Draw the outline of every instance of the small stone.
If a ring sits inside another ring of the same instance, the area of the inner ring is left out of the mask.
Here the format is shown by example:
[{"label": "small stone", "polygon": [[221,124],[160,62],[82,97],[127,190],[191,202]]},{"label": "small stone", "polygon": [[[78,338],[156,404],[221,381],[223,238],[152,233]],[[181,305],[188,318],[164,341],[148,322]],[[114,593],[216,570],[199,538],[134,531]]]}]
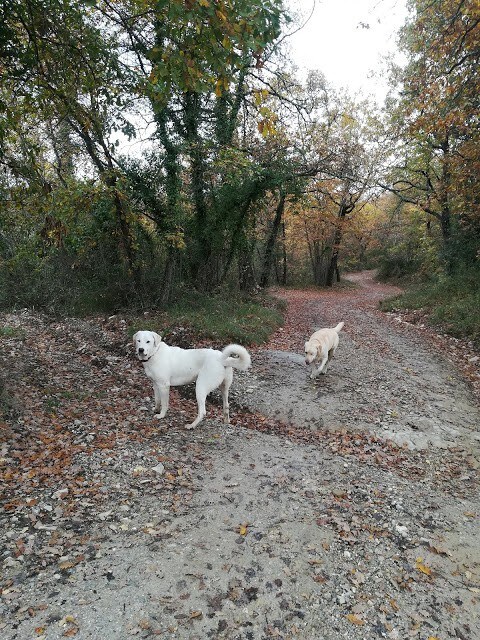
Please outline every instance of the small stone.
[{"label": "small stone", "polygon": [[152,468],[152,469],[156,474],[161,475],[165,472],[165,468],[163,464],[161,463],[158,464],[158,465]]},{"label": "small stone", "polygon": [[67,488],[63,488],[53,493],[52,496],[55,499],[62,499],[68,495],[69,491],[69,489]]}]

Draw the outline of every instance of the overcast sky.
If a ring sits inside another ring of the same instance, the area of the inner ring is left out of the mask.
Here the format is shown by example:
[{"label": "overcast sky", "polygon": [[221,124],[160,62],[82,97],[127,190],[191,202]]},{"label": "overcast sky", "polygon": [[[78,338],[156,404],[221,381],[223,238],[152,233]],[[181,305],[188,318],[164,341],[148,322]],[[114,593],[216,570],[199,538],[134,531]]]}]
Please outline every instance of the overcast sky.
[{"label": "overcast sky", "polygon": [[382,70],[382,56],[396,52],[396,33],[407,17],[406,0],[287,0],[287,5],[306,20],[313,10],[313,15],[304,27],[288,39],[291,57],[300,70],[318,69],[324,73],[328,82],[338,88],[345,87],[352,93],[361,92],[364,96],[372,95],[382,103],[387,91],[386,80],[379,77]]}]

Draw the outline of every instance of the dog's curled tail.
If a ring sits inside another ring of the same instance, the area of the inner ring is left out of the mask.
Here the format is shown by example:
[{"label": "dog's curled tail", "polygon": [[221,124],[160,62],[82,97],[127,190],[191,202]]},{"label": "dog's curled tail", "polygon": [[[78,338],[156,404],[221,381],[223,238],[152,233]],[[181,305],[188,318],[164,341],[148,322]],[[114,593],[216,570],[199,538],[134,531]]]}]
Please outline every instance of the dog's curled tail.
[{"label": "dog's curled tail", "polygon": [[230,344],[224,348],[222,352],[223,358],[223,363],[224,367],[232,367],[244,371],[248,369],[251,365],[251,358],[249,353],[243,346],[235,344]]},{"label": "dog's curled tail", "polygon": [[337,333],[339,333],[343,327],[344,326],[344,322],[340,322],[334,329]]}]

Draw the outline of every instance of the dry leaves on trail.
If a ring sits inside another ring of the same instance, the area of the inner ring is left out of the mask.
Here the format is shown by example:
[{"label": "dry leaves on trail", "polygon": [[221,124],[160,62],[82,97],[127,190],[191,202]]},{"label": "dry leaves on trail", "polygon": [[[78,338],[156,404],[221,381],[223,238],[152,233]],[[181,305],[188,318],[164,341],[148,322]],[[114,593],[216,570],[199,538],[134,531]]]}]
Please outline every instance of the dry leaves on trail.
[{"label": "dry leaves on trail", "polygon": [[[7,534],[6,549],[12,556],[7,560],[12,569],[17,565],[32,574],[47,566],[55,566],[61,574],[67,576],[80,564],[93,558],[97,551],[95,527],[128,530],[137,526],[128,517],[137,496],[154,494],[156,507],[163,505],[178,513],[187,508],[196,486],[191,469],[201,464],[204,454],[193,441],[184,438],[182,428],[168,433],[153,419],[150,407],[140,408],[152,391],[146,387],[143,369],[133,358],[123,319],[102,319],[53,321],[47,317],[25,312],[19,315],[7,315],[2,318],[6,326],[16,326],[23,339],[2,337],[3,351],[0,360],[5,376],[5,388],[9,401],[4,407],[6,420],[0,423],[0,480],[2,487],[0,525]],[[195,415],[196,403],[171,391],[171,425],[184,427],[184,412]],[[72,635],[76,632],[73,627],[65,632]],[[159,462],[166,472],[160,473]]]}]

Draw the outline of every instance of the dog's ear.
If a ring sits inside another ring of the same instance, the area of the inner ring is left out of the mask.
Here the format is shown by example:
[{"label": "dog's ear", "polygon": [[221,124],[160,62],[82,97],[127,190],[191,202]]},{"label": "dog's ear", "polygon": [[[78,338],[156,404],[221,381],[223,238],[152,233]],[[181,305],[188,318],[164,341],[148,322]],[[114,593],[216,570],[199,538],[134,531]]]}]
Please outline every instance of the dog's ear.
[{"label": "dog's ear", "polygon": [[133,336],[134,337],[132,339],[135,344],[136,340],[136,339],[139,332],[136,332]]},{"label": "dog's ear", "polygon": [[162,340],[162,338],[158,333],[152,332],[151,332],[154,339],[154,342],[155,346],[158,346]]},{"label": "dog's ear", "polygon": [[304,347],[305,351],[307,351],[308,345],[307,347],[308,343],[309,342],[305,342],[305,346]]}]

